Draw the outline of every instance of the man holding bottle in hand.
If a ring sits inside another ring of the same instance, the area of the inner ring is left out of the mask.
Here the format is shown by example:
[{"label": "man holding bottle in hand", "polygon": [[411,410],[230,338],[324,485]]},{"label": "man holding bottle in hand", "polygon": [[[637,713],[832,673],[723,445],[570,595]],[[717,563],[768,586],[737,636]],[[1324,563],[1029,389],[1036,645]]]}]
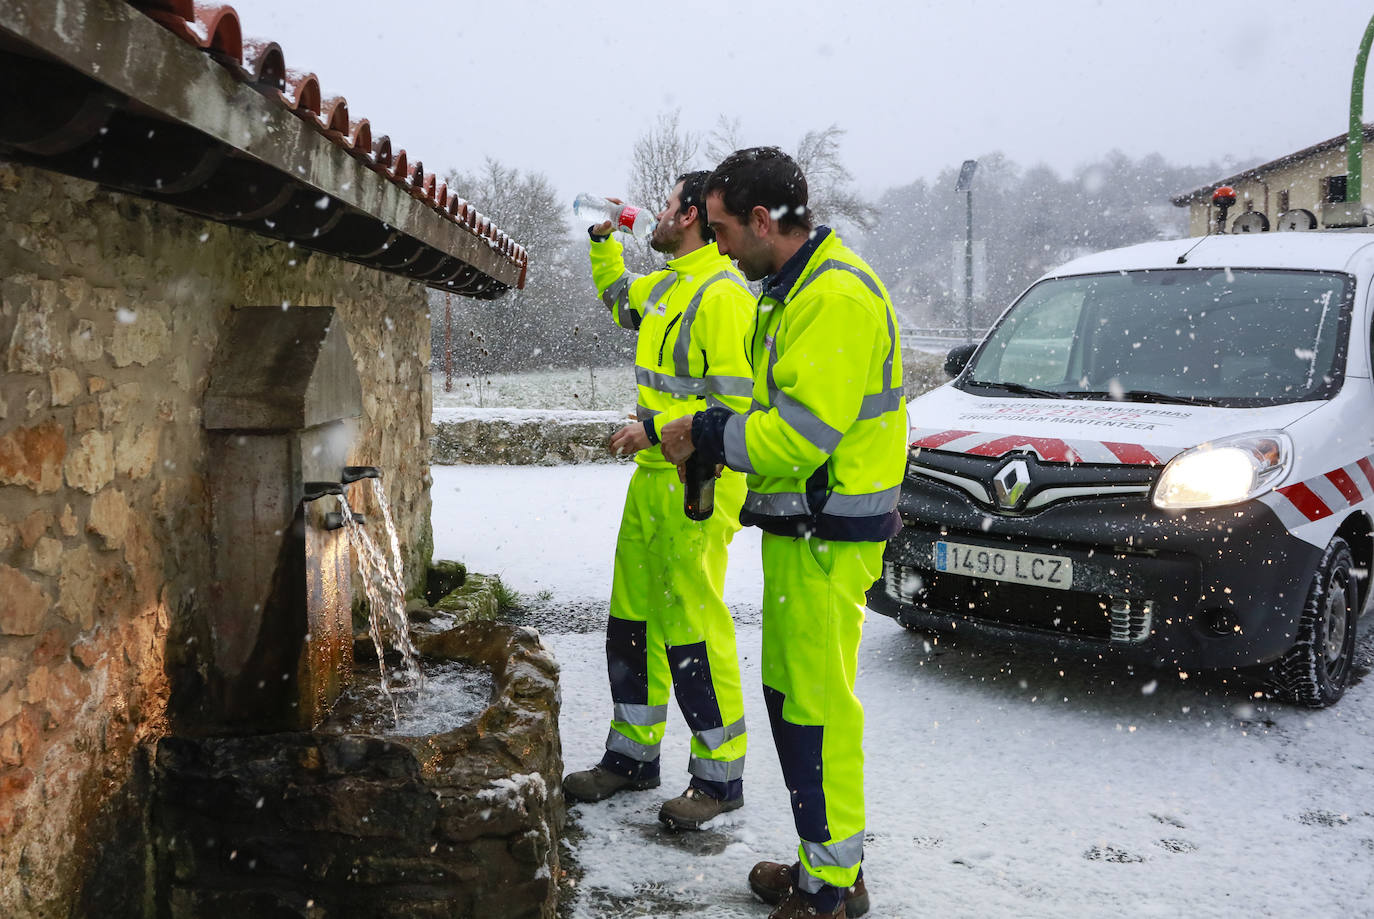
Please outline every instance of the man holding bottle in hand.
[{"label": "man holding bottle in hand", "polygon": [[745,492],[742,474],[725,471],[716,487],[714,512],[705,520],[691,520],[683,511],[683,487],[676,468],[659,450],[659,432],[665,424],[714,406],[731,413],[748,410],[752,375],[744,347],[755,305],[741,275],[718,251],[705,214],[703,191],[708,172],[680,176],[659,216],[649,245],[670,257],[664,269],[640,277],[627,271],[610,220],[589,227],[593,280],[615,323],[637,331],[635,371],[638,392],[637,419],[612,435],[609,448],[617,455],[635,452],[636,467],[629,486],[617,541],[606,643],[613,712],[605,751],[598,765],[565,776],[564,791],[569,800],[593,803],[622,791],[657,787],[660,783],[659,747],[664,734],[670,686],[692,733],[688,789],[662,805],[658,818],[669,827],[697,829],[714,817],[743,805],[742,778],[746,742],[742,693],[732,617],[722,598],[728,544],[739,527],[738,513]]},{"label": "man holding bottle in hand", "polygon": [[848,919],[868,911],[868,897],[861,869],[865,823],[863,784],[863,710],[854,692],[866,589],[880,576],[884,542],[900,530],[897,500],[905,465],[907,429],[900,348],[893,306],[876,274],[826,226],[812,226],[806,179],[794,161],[774,146],[739,150],[724,159],[706,182],[705,199],[721,253],[734,259],[747,279],[765,281],[750,342],[754,381],[751,409],[743,415],[709,409],[659,428],[662,455],[681,464],[691,456],[749,473],[741,520],[761,528],[764,585],[761,665],[765,700],[799,839],[796,863],[760,861],[749,874],[749,886],[763,901],[778,904],[769,919]]}]

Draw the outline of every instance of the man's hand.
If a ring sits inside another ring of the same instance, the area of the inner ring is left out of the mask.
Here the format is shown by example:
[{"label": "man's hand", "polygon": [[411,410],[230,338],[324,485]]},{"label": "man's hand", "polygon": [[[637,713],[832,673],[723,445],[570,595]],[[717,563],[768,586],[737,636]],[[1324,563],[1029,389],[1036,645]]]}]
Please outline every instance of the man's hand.
[{"label": "man's hand", "polygon": [[651,445],[649,441],[642,422],[636,421],[623,427],[613,434],[609,442],[609,452],[615,456],[625,456],[647,448]]},{"label": "man's hand", "polygon": [[680,466],[695,451],[691,436],[693,415],[687,415],[670,422],[659,430],[660,444],[665,460]]},{"label": "man's hand", "polygon": [[[616,225],[609,219],[591,227],[591,232],[598,236],[609,237],[613,234]],[[605,200],[617,205],[623,206],[624,202],[620,199],[613,197],[609,197]]]}]

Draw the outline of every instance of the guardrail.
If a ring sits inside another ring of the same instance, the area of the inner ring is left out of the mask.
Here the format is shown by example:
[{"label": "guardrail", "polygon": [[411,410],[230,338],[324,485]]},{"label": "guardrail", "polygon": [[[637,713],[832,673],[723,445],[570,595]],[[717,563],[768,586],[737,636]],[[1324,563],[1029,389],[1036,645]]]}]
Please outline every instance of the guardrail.
[{"label": "guardrail", "polygon": [[[965,328],[906,327],[900,330],[901,340],[907,344],[917,346],[939,346],[960,344],[969,340]],[[972,341],[979,341],[985,336],[988,330],[975,328],[972,332]]]},{"label": "guardrail", "polygon": [[[917,326],[901,330],[901,338],[941,338],[958,339],[962,342],[966,337],[966,328],[924,328]],[[978,341],[988,333],[987,328],[973,328],[973,341]]]}]

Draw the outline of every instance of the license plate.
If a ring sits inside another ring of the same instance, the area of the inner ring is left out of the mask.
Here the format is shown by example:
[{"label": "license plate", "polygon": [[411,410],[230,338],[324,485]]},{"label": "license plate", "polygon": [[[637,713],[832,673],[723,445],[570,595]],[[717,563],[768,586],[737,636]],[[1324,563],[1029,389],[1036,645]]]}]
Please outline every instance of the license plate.
[{"label": "license plate", "polygon": [[1070,589],[1072,585],[1072,561],[1066,557],[941,541],[934,543],[934,566],[936,570],[973,577],[1020,583],[1055,589]]}]

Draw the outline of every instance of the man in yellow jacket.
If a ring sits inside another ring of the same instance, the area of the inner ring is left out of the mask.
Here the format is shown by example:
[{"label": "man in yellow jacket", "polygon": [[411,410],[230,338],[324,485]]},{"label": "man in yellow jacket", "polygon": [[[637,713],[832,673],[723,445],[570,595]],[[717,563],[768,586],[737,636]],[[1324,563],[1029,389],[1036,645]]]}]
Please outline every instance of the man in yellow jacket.
[{"label": "man in yellow jacket", "polygon": [[706,184],[707,210],[722,254],[732,257],[749,280],[765,280],[750,341],[754,380],[751,409],[744,415],[708,410],[660,429],[663,456],[681,463],[695,450],[706,460],[749,473],[741,522],[761,527],[764,576],[762,671],[765,701],[800,840],[797,863],[759,862],[750,873],[749,885],[764,901],[779,904],[769,919],[859,916],[869,908],[860,868],[865,821],[863,790],[863,709],[853,691],[866,590],[880,575],[884,542],[901,529],[897,506],[908,437],[899,342],[893,305],[876,274],[827,227],[812,227],[805,178],[793,160],[775,147],[738,150],[719,165]]},{"label": "man in yellow jacket", "polygon": [[659,756],[671,686],[691,733],[688,789],[662,805],[658,818],[670,827],[697,829],[717,815],[743,805],[742,779],[746,741],[743,702],[733,622],[722,596],[728,544],[739,527],[739,510],[745,490],[742,474],[725,471],[716,484],[714,513],[703,522],[687,519],[677,469],[660,454],[658,432],[664,424],[714,405],[729,414],[747,409],[752,379],[745,347],[754,301],[739,273],[717,250],[701,196],[707,172],[685,174],[676,183],[650,240],[653,249],[671,256],[665,269],[640,277],[627,271],[609,221],[589,228],[594,283],[617,325],[636,330],[637,420],[614,433],[609,447],[616,454],[636,453],[636,467],[630,483],[617,542],[606,646],[613,710],[604,756],[595,767],[566,775],[563,789],[571,801],[597,801],[624,790],[659,786]]}]

